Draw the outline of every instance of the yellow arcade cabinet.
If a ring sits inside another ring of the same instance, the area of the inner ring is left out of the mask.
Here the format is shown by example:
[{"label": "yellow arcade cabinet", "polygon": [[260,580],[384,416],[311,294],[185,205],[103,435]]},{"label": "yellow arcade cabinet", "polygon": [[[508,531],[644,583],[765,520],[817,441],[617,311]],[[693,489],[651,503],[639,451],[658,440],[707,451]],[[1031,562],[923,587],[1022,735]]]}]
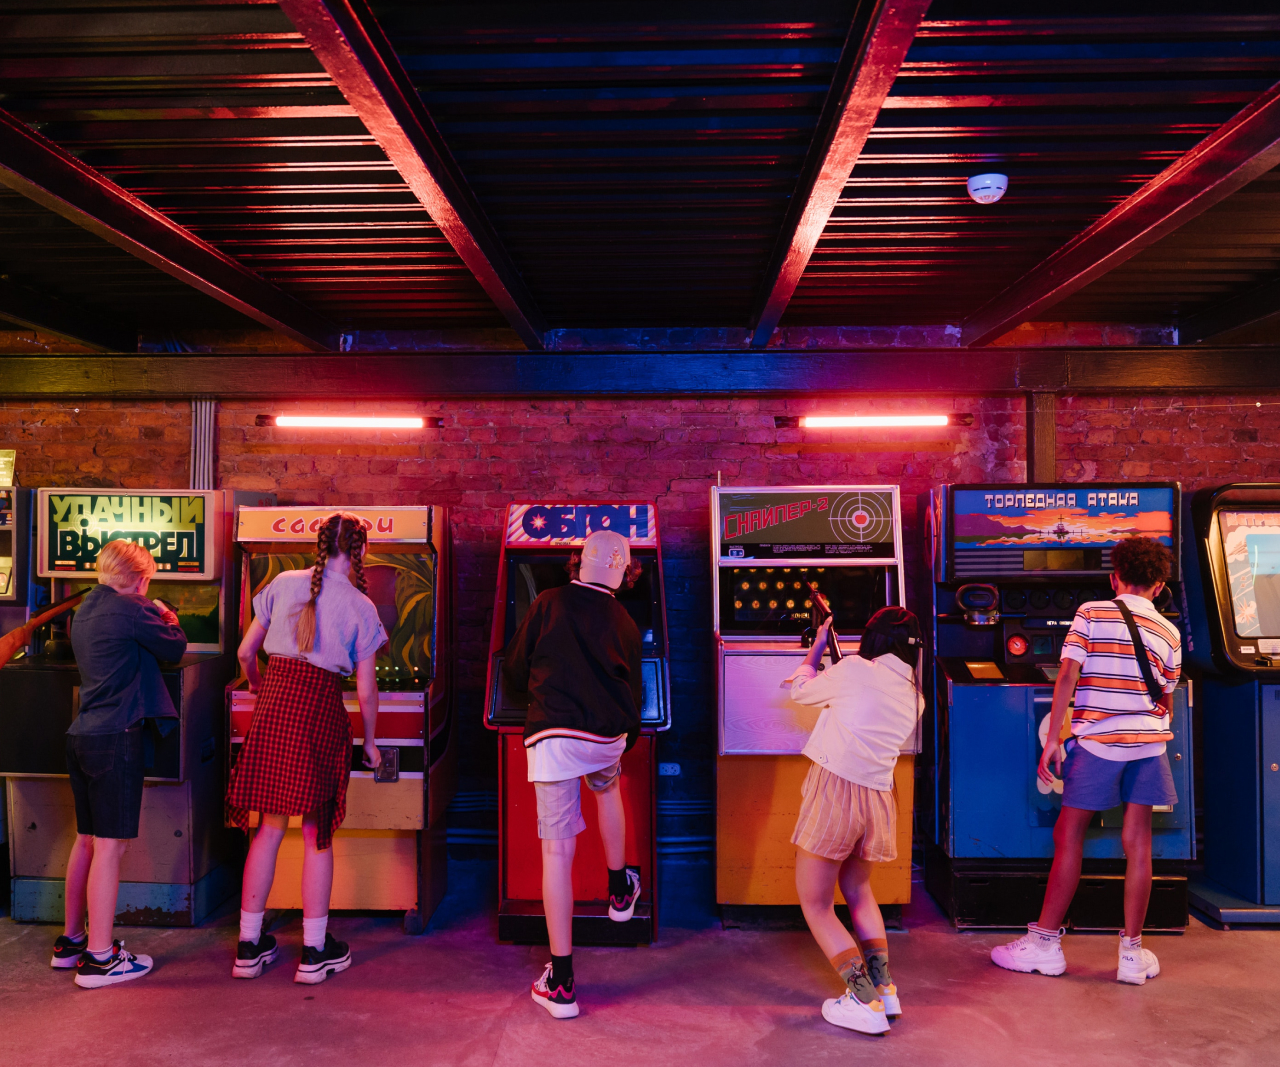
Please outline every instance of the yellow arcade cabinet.
[{"label": "yellow arcade cabinet", "polygon": [[[805,658],[810,616],[809,582],[829,599],[845,655],[853,655],[868,619],[882,607],[905,604],[899,487],[865,486],[712,487],[711,492],[713,615],[718,717],[717,798],[717,900],[727,918],[741,906],[797,905],[792,835],[801,805],[801,786],[810,762],[800,754],[821,709],[795,704],[781,684]],[[900,754],[893,780],[899,815],[897,860],[877,866],[872,882],[876,897],[889,914],[910,900],[914,757],[919,750],[919,726]]]}]

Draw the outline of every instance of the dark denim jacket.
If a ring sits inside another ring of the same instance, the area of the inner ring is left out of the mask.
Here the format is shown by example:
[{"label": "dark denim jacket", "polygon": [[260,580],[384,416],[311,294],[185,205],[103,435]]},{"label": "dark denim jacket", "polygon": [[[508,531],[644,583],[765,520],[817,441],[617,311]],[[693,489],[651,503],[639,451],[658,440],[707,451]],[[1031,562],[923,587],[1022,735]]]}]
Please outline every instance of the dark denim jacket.
[{"label": "dark denim jacket", "polygon": [[86,595],[73,619],[70,637],[81,677],[80,712],[67,732],[71,734],[106,734],[124,731],[145,718],[177,718],[177,712],[162,678],[158,661],[177,662],[184,654],[188,640],[180,627],[163,622],[159,608],[141,594],[121,594],[109,586],[100,584]]}]

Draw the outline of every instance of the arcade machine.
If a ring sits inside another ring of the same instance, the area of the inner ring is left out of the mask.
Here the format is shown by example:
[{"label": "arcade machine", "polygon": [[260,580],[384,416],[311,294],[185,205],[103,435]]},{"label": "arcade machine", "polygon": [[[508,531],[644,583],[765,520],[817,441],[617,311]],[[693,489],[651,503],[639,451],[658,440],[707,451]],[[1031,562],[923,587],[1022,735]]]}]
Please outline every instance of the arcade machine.
[{"label": "arcade machine", "polygon": [[33,541],[31,506],[32,491],[28,489],[0,486],[0,637],[27,622],[29,597],[29,556]]},{"label": "arcade machine", "polygon": [[499,560],[499,577],[490,642],[485,725],[499,734],[499,940],[543,944],[548,939],[541,898],[541,848],[537,833],[535,789],[527,779],[527,759],[523,741],[527,696],[508,692],[502,678],[503,653],[537,594],[571,582],[568,564],[591,531],[608,529],[628,536],[633,559],[642,562],[642,574],[631,589],[618,589],[617,598],[632,616],[641,634],[644,696],[640,739],[622,758],[622,785],[627,816],[626,864],[640,868],[642,892],[632,920],[620,924],[608,919],[606,866],[597,827],[596,805],[584,789],[582,811],[588,827],[578,840],[573,876],[575,899],[573,929],[574,944],[640,944],[654,941],[658,926],[656,827],[657,733],[670,727],[668,656],[665,604],[656,507],[652,502],[511,503]]},{"label": "arcade machine", "polygon": [[[36,493],[37,575],[50,579],[52,600],[59,601],[96,584],[95,561],[102,544],[123,538],[145,545],[159,566],[147,595],[173,604],[190,644],[180,664],[162,665],[164,678],[179,714],[178,727],[163,739],[154,730],[143,798],[140,836],[123,855],[118,923],[180,926],[198,923],[234,891],[237,879],[235,838],[222,827],[224,737],[221,694],[235,670],[234,591],[226,550],[230,543],[231,493],[211,490],[136,490],[127,492],[74,489],[41,489]],[[22,829],[11,834],[12,916],[19,921],[61,922],[66,858],[75,833],[73,802],[66,774],[64,733],[78,712],[79,677],[66,629],[75,625],[73,610],[52,621],[52,634],[38,653],[14,658],[4,670],[4,700],[0,705],[0,775],[8,776],[8,825]]]},{"label": "arcade machine", "polygon": [[[803,660],[810,643],[811,582],[829,602],[845,655],[854,655],[866,622],[879,608],[905,603],[899,488],[895,486],[800,486],[796,487],[711,488],[713,606],[718,712],[717,807],[717,899],[726,918],[739,906],[798,905],[791,838],[801,805],[801,786],[810,762],[800,754],[821,710],[792,702],[782,683]],[[897,861],[878,865],[872,880],[878,902],[896,911],[910,901],[915,752],[919,752],[919,729],[900,754],[894,778],[899,815]]]},{"label": "arcade machine", "polygon": [[[405,932],[418,935],[444,895],[447,884],[445,810],[456,788],[457,733],[451,706],[451,545],[446,510],[435,506],[342,509],[362,517],[369,536],[363,565],[369,592],[390,639],[376,657],[379,698],[377,737],[384,761],[376,776],[362,765],[363,728],[353,676],[344,683],[344,700],[351,720],[353,747],[346,816],[334,841],[333,909],[403,911]],[[317,529],[336,507],[240,508],[235,536],[241,550],[242,628],[253,620],[252,598],[282,571],[313,567]],[[267,903],[273,909],[300,909],[301,816],[293,818],[278,858],[278,875]],[[230,758],[233,762],[252,722],[255,699],[241,677],[228,690]]]},{"label": "arcade machine", "polygon": [[1192,500],[1186,537],[1187,591],[1192,624],[1188,652],[1203,672],[1200,687],[1203,734],[1205,839],[1204,876],[1193,881],[1189,889],[1191,903],[1223,924],[1280,923],[1280,484],[1235,484],[1197,492]]},{"label": "arcade machine", "polygon": [[[1037,778],[1062,645],[1080,603],[1114,598],[1109,582],[1110,549],[1128,536],[1148,535],[1174,550],[1174,574],[1155,606],[1178,626],[1184,615],[1178,559],[1180,488],[1175,482],[1122,484],[945,485],[921,497],[922,524],[933,575],[934,716],[933,721],[935,842],[926,854],[925,885],[958,927],[1018,927],[1038,917],[1053,851],[1053,828],[1061,807],[1061,781],[1047,788]],[[1186,866],[1195,853],[1190,690],[1184,678],[1174,695],[1169,756],[1179,802],[1171,809],[1155,809],[1153,820],[1154,885],[1147,920],[1148,929],[1182,929],[1188,924]],[[1124,855],[1121,843],[1121,807],[1098,814],[1085,844],[1084,874],[1066,922],[1077,929],[1117,930],[1122,917]]]}]

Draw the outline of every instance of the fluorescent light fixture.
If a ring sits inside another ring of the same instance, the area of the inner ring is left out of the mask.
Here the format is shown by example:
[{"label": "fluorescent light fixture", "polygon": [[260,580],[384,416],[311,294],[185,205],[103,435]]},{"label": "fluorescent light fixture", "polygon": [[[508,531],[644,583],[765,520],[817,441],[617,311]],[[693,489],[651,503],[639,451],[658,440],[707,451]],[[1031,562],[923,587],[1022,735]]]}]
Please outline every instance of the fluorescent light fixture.
[{"label": "fluorescent light fixture", "polygon": [[949,425],[950,420],[948,415],[911,414],[890,415],[805,416],[800,417],[800,426],[806,428],[844,428],[865,427],[869,428],[890,427],[943,427]]},{"label": "fluorescent light fixture", "polygon": [[274,424],[280,427],[303,428],[350,428],[373,429],[422,429],[426,425],[423,417],[335,416],[289,415],[274,416]]}]

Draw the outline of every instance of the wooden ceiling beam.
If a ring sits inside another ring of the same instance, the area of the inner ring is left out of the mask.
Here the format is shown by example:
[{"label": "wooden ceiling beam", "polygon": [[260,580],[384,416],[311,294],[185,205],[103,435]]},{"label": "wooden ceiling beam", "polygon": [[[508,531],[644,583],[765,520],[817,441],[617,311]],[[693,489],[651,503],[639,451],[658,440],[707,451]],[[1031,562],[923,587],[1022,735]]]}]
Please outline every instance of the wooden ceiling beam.
[{"label": "wooden ceiling beam", "polygon": [[1213,392],[1280,393],[1280,346],[1178,348],[1170,346],[1065,349],[1003,347],[978,351],[949,348],[886,348],[837,351],[563,352],[536,353],[504,351],[373,353],[333,355],[193,355],[5,357],[4,395],[53,401],[82,397],[150,398],[217,397],[227,399],[420,399],[427,400],[610,397],[929,395],[947,398],[1035,393],[1102,394],[1202,393]]},{"label": "wooden ceiling beam", "polygon": [[967,346],[986,345],[1022,323],[1033,319],[1280,164],[1280,86],[1278,82],[1218,129],[1102,217],[969,316],[962,325],[962,343]]},{"label": "wooden ceiling beam", "polygon": [[0,110],[0,184],[23,196],[265,326],[283,333],[318,352],[336,349],[337,332],[334,326],[287,294],[153,208],[4,111]]},{"label": "wooden ceiling beam", "polygon": [[543,349],[546,325],[526,285],[492,227],[389,42],[364,0],[280,0],[280,5],[361,120],[495,305],[529,348]]},{"label": "wooden ceiling beam", "polygon": [[836,73],[752,313],[752,346],[763,347],[780,321],[840,197],[929,6],[929,0],[865,0],[872,5],[868,19],[855,17],[837,65]]}]

